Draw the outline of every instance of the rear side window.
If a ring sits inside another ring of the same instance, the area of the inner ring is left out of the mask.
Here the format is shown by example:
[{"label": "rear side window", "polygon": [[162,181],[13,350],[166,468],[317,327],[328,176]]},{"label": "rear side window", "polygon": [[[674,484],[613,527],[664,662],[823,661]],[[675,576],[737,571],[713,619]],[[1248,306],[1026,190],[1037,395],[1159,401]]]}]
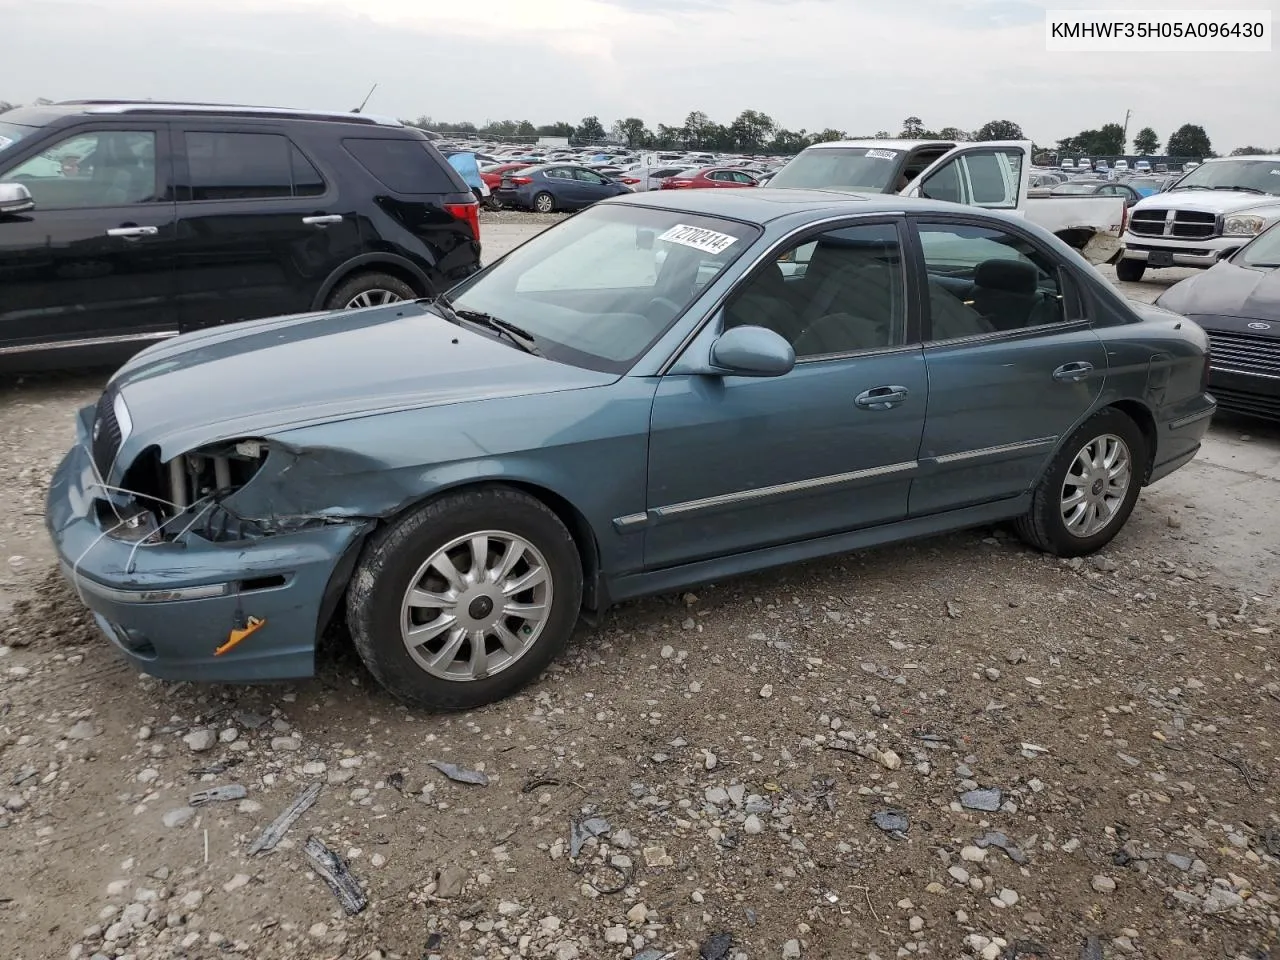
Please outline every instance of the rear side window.
[{"label": "rear side window", "polygon": [[194,201],[288,198],[296,196],[314,196],[322,194],[325,188],[323,179],[314,166],[286,136],[274,134],[191,131],[185,134],[185,139],[191,194],[190,199]]},{"label": "rear side window", "polygon": [[425,142],[415,139],[392,139],[350,138],[343,141],[344,147],[365,169],[390,190],[399,193],[415,194],[463,192],[442,166],[436,162]]}]

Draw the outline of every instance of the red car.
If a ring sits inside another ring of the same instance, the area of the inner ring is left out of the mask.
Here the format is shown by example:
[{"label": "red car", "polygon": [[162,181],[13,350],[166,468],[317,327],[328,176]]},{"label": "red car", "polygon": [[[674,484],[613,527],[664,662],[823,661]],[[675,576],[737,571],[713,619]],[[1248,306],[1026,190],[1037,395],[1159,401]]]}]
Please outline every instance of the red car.
[{"label": "red car", "polygon": [[760,184],[756,179],[743,171],[732,168],[708,167],[686,172],[663,180],[659,189],[728,188],[756,187]]},{"label": "red car", "polygon": [[523,162],[513,162],[511,163],[504,163],[487,169],[480,172],[481,179],[492,191],[497,190],[500,185],[504,173],[508,174],[531,166],[531,164]]}]

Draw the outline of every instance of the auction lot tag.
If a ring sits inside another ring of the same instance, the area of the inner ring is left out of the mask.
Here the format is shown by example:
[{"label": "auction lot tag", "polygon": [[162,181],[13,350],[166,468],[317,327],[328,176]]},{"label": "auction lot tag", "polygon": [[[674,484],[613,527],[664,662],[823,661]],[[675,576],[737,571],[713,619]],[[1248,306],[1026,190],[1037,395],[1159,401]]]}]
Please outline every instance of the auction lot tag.
[{"label": "auction lot tag", "polygon": [[867,149],[865,156],[869,158],[885,160],[893,160],[896,156],[895,152],[886,150],[876,149]]},{"label": "auction lot tag", "polygon": [[713,254],[719,254],[735,243],[737,238],[708,229],[682,224],[677,224],[657,238],[660,240],[679,244]]},{"label": "auction lot tag", "polygon": [[0,135],[0,150],[2,150],[14,142],[13,140],[4,136]]}]

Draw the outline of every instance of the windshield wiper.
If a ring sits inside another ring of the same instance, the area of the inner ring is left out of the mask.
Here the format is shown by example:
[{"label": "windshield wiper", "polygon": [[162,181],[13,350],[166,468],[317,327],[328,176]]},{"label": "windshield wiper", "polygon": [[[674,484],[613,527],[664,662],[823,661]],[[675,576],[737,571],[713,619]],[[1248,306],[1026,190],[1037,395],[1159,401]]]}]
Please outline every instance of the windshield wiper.
[{"label": "windshield wiper", "polygon": [[542,352],[536,347],[536,338],[530,333],[517,325],[485,312],[456,307],[446,295],[440,294],[426,302],[439,309],[446,319],[459,325],[465,320],[500,334],[520,349],[532,355],[542,357]]},{"label": "windshield wiper", "polygon": [[1253,194],[1267,195],[1265,191],[1254,187],[1239,185],[1224,185],[1211,188],[1216,190],[1237,191],[1255,193]]},{"label": "windshield wiper", "polygon": [[1179,185],[1170,189],[1185,190],[1211,190],[1216,188],[1200,184],[1188,184],[1186,185]]}]

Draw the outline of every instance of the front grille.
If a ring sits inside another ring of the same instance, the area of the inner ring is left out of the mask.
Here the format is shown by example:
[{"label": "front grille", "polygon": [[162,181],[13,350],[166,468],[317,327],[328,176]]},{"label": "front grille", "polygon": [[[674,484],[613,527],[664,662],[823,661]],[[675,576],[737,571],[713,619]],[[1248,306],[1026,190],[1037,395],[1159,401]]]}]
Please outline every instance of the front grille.
[{"label": "front grille", "polygon": [[1182,210],[1175,211],[1172,223],[1167,222],[1168,209],[1149,209],[1132,212],[1128,229],[1134,234],[1142,236],[1169,237],[1184,239],[1208,239],[1217,235],[1217,216],[1212,213]]},{"label": "front grille", "polygon": [[1270,338],[1238,333],[1207,331],[1211,349],[1211,367],[1280,377],[1280,338]]},{"label": "front grille", "polygon": [[1227,389],[1211,382],[1211,393],[1223,411],[1280,421],[1280,396],[1252,393],[1234,389]]},{"label": "front grille", "polygon": [[109,474],[122,440],[120,428],[114,410],[114,394],[109,390],[103,393],[97,404],[91,441],[91,454],[101,481],[109,482]]}]

